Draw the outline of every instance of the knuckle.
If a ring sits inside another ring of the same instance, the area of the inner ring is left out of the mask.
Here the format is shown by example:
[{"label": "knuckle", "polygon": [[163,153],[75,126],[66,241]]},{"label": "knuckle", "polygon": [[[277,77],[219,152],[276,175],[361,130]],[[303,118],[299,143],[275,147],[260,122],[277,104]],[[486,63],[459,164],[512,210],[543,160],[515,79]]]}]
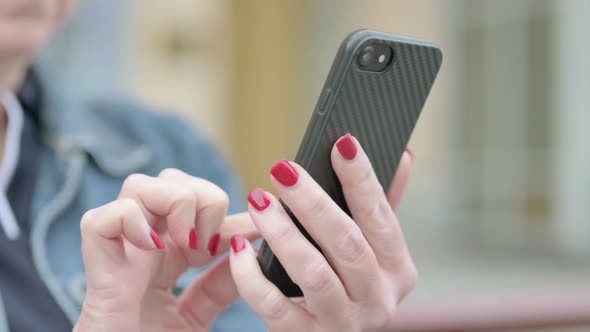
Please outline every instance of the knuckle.
[{"label": "knuckle", "polygon": [[416,287],[418,280],[419,275],[416,267],[414,263],[410,260],[409,262],[406,262],[402,272],[401,271],[400,290],[400,296],[403,298],[412,291]]},{"label": "knuckle", "polygon": [[250,297],[256,294],[256,289],[251,287],[250,281],[254,280],[258,278],[257,274],[253,268],[244,269],[244,270],[240,269],[235,272],[234,280],[243,281],[242,283],[238,284],[238,286],[241,286],[240,293],[244,293],[244,297]]},{"label": "knuckle", "polygon": [[411,287],[412,285],[412,290],[416,285],[419,279],[419,273],[414,263],[412,261],[409,265],[408,272],[408,276],[407,278],[410,282]]},{"label": "knuckle", "polygon": [[158,175],[158,177],[167,178],[174,178],[179,176],[185,174],[185,173],[175,168],[164,168]]},{"label": "knuckle", "polygon": [[408,261],[412,262],[410,256],[409,258],[408,250],[403,240],[392,243],[383,238],[376,242],[377,247],[379,251],[380,258],[380,262],[383,268],[387,270],[395,273],[399,273],[405,269]]},{"label": "knuckle", "polygon": [[88,233],[93,231],[95,223],[94,222],[95,217],[94,217],[96,212],[95,209],[91,209],[84,213],[81,219],[80,226],[82,234]]},{"label": "knuckle", "polygon": [[290,226],[286,226],[280,227],[274,231],[274,236],[273,236],[276,243],[281,244],[285,244],[292,243],[292,241],[295,237],[297,235],[296,230],[296,228],[289,225]]},{"label": "knuckle", "polygon": [[224,191],[220,189],[220,195],[219,200],[221,204],[225,209],[229,208],[230,200],[228,194]]},{"label": "knuckle", "polygon": [[306,289],[309,289],[310,291],[320,293],[330,289],[334,284],[333,273],[332,269],[326,261],[322,259],[319,259],[309,265],[304,271],[301,282],[301,286]]},{"label": "knuckle", "polygon": [[336,245],[336,252],[339,258],[346,262],[353,264],[363,261],[369,254],[369,249],[368,244],[362,233],[359,228],[355,227],[345,233],[338,241]]},{"label": "knuckle", "polygon": [[369,205],[366,210],[362,211],[360,217],[365,220],[372,221],[377,221],[372,223],[374,226],[376,232],[380,232],[391,231],[393,225],[391,221],[386,217],[388,213],[391,208],[384,194],[379,192],[378,197],[374,202],[374,204]]},{"label": "knuckle", "polygon": [[286,315],[288,307],[288,300],[276,289],[270,289],[263,295],[261,300],[260,305],[261,314],[271,320],[280,320]]},{"label": "knuckle", "polygon": [[122,191],[126,191],[137,192],[141,185],[148,177],[143,174],[135,173],[128,176],[123,183],[122,190]]},{"label": "knuckle", "polygon": [[397,312],[397,304],[393,297],[393,296],[383,300],[378,307],[374,309],[370,315],[369,320],[372,330],[380,330],[389,325],[393,320]]},{"label": "knuckle", "polygon": [[130,198],[122,198],[117,201],[117,208],[122,219],[130,218],[132,216],[138,213],[140,214],[142,213],[137,202],[134,199]]},{"label": "knuckle", "polygon": [[373,180],[374,182],[374,172],[372,168],[370,167],[362,167],[354,178],[351,179],[351,183],[350,184],[362,190],[366,190],[368,188],[372,188],[374,185]]},{"label": "knuckle", "polygon": [[307,206],[305,210],[307,215],[312,219],[321,219],[326,213],[328,206],[327,201],[328,203],[328,200],[317,197],[313,197],[308,201],[310,202],[308,206]]},{"label": "knuckle", "polygon": [[207,180],[203,179],[198,179],[201,184],[205,190],[203,191],[194,191],[198,196],[200,192],[204,196],[203,207],[210,207],[222,209],[227,210],[229,207],[229,197],[227,193],[221,188],[215,184]]},{"label": "knuckle", "polygon": [[226,192],[221,189],[217,187],[215,188],[217,189],[212,192],[210,197],[211,201],[210,201],[209,205],[218,208],[226,210],[229,208],[229,197]]},{"label": "knuckle", "polygon": [[175,186],[174,189],[174,195],[173,200],[177,202],[191,202],[196,201],[196,197],[192,191],[183,187]]}]

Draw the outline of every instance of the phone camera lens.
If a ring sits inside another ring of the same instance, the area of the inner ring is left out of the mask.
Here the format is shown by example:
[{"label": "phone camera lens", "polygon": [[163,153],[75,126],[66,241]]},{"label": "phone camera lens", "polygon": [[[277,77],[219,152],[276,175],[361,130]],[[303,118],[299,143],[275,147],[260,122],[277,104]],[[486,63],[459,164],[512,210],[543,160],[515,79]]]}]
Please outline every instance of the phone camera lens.
[{"label": "phone camera lens", "polygon": [[374,55],[374,48],[371,46],[367,46],[363,51],[359,59],[359,65],[362,67],[366,67],[370,65],[373,59]]}]

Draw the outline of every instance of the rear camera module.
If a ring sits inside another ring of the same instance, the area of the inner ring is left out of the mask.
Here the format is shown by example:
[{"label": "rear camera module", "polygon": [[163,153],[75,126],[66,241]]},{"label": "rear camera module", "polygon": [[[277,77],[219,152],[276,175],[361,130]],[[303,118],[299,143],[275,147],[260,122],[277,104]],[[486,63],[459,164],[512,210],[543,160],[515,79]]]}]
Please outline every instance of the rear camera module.
[{"label": "rear camera module", "polygon": [[362,70],[376,72],[382,72],[388,67],[391,62],[393,55],[393,50],[388,46],[383,44],[375,43],[370,43],[363,48],[358,57],[357,61],[358,67]]}]

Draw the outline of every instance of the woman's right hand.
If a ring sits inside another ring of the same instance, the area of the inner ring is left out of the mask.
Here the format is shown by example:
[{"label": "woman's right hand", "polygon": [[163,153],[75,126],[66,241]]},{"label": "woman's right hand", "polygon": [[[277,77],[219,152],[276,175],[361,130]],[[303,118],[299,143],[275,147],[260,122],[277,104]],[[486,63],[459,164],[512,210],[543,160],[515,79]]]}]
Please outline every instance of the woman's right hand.
[{"label": "woman's right hand", "polygon": [[245,234],[252,239],[257,237],[256,229],[247,213],[226,217],[228,202],[227,195],[218,187],[206,180],[193,177],[174,168],[162,171],[159,176],[131,175],[124,183],[118,199],[101,207],[88,211],[83,217],[81,223],[83,256],[87,275],[87,292],[80,319],[73,331],[205,331],[220,312],[239,297],[230,272],[228,258],[223,259],[199,278],[177,298],[171,291],[180,275],[189,268],[202,266],[212,261],[218,253],[225,253],[229,246],[229,239],[234,234]]}]

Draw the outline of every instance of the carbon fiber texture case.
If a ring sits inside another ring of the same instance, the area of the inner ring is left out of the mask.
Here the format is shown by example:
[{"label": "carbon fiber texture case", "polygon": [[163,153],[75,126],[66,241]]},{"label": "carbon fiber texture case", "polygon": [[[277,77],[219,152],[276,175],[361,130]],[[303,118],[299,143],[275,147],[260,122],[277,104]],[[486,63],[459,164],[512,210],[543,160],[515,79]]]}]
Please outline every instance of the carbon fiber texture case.
[{"label": "carbon fiber texture case", "polygon": [[[440,67],[442,60],[440,49],[434,44],[427,41],[368,30],[360,30],[352,33],[346,38],[339,49],[297,154],[295,161],[304,167],[337,204],[349,213],[338,179],[331,166],[330,153],[333,146],[340,137],[349,132],[356,137],[369,157],[380,183],[386,192]],[[258,260],[265,276],[278,287],[286,295],[290,297],[303,295],[297,284],[293,283],[267,244],[263,242],[258,255]],[[364,46],[370,43],[384,43],[393,49],[393,58],[388,68],[379,73],[364,71],[357,66],[356,60]],[[315,243],[285,206],[298,227],[315,246]]]}]

